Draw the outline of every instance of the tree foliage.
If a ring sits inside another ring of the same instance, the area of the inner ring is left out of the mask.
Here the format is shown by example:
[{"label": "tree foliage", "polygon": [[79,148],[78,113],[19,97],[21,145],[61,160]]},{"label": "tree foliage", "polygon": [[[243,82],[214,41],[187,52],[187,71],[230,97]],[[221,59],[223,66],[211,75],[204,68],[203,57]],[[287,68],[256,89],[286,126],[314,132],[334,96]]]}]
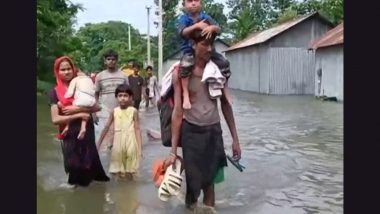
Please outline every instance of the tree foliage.
[{"label": "tree foliage", "polygon": [[[118,21],[110,21],[106,23],[88,24],[80,28],[76,36],[81,41],[81,50],[72,53],[76,59],[81,59],[77,63],[88,71],[98,71],[104,68],[102,56],[103,56],[104,52],[110,49],[117,51],[119,55],[119,63],[121,66],[128,63],[130,61],[136,61],[140,64],[147,61],[147,46],[146,35],[141,35],[138,30],[134,28],[129,24]],[[151,57],[154,63],[157,64],[157,44],[152,37],[151,40]],[[129,48],[128,27],[130,27],[131,37],[131,51]]]},{"label": "tree foliage", "polygon": [[229,20],[230,18],[229,26],[234,37],[234,41],[238,41],[243,39],[253,32],[259,31],[265,29],[272,24],[273,20],[273,15],[274,11],[270,0],[228,0],[227,3],[228,6],[231,10],[229,14]]},{"label": "tree foliage", "polygon": [[322,10],[333,23],[337,25],[338,24],[342,23],[344,18],[344,13],[343,9],[344,5],[343,0],[326,0],[322,2]]},{"label": "tree foliage", "polygon": [[75,20],[76,13],[82,9],[81,5],[77,5],[64,0],[37,0],[37,51],[37,77],[40,79],[53,81],[53,63],[55,58],[65,54],[74,50],[75,45],[78,43],[78,40],[72,36],[73,32],[72,26]]},{"label": "tree foliage", "polygon": [[[83,71],[97,71],[103,69],[103,62],[102,58],[103,52],[109,49],[113,49],[119,53],[120,66],[132,60],[142,63],[147,60],[146,52],[147,48],[146,35],[142,35],[130,24],[118,21],[110,21],[106,23],[90,23],[80,28],[77,33],[73,28],[77,12],[84,9],[80,4],[74,4],[67,0],[37,0],[37,79],[44,81],[54,81],[53,70],[54,59],[63,55],[70,55]],[[217,21],[222,28],[222,38],[228,35],[232,41],[239,41],[245,38],[250,34],[290,20],[296,17],[318,11],[336,25],[342,22],[344,17],[343,6],[343,0],[305,0],[301,1],[295,0],[227,0],[226,5],[230,12],[227,14],[223,13],[226,6],[213,0],[202,0],[203,10]],[[181,13],[182,0],[163,0],[163,48],[164,58],[178,49],[180,45],[177,26],[178,18]],[[151,37],[151,57],[155,68],[158,59],[157,37]],[[131,51],[128,46],[128,26],[131,30]],[[158,0],[154,3],[158,6]]]},{"label": "tree foliage", "polygon": [[281,24],[289,21],[292,20],[298,16],[298,15],[297,11],[291,8],[288,8],[286,9],[281,13],[277,19],[277,24]]},{"label": "tree foliage", "polygon": [[[54,60],[59,56],[66,55],[71,56],[79,68],[84,71],[98,71],[103,69],[103,63],[102,56],[105,51],[112,49],[118,52],[120,65],[125,64],[131,60],[139,62],[142,65],[147,59],[146,53],[147,49],[146,35],[141,35],[138,31],[129,24],[117,21],[110,21],[106,23],[88,24],[80,28],[78,32],[73,29],[73,25],[76,20],[76,15],[78,11],[83,9],[81,5],[75,5],[66,0],[38,0],[37,5],[37,79],[50,82],[54,82],[53,67]],[[157,37],[151,37],[151,58],[153,62],[153,66],[157,64]],[[132,47],[129,51],[128,42],[128,26],[131,26],[131,41]]]},{"label": "tree foliage", "polygon": [[343,21],[343,0],[306,0],[302,1],[290,0],[227,0],[227,4],[230,11],[228,15],[230,32],[233,34],[233,41],[239,41],[247,37],[249,34],[266,29],[274,25],[283,23],[293,19],[299,16],[309,14],[315,12],[319,12],[332,22],[332,23],[337,25]]},{"label": "tree foliage", "polygon": [[[162,28],[163,26],[163,58],[164,58],[173,52],[179,49],[180,46],[178,32],[177,27],[177,23],[179,15],[177,12],[178,1],[168,0],[162,0],[162,7],[164,12],[163,19]],[[158,6],[158,0],[153,1],[155,2],[156,6]],[[158,11],[156,11],[155,15],[158,15]]]},{"label": "tree foliage", "polygon": [[343,9],[343,0],[304,0],[303,2],[297,3],[292,6],[293,10],[297,11],[297,14],[302,15],[303,15],[314,12],[319,12],[331,21],[334,25],[340,24],[343,20],[344,16]]}]

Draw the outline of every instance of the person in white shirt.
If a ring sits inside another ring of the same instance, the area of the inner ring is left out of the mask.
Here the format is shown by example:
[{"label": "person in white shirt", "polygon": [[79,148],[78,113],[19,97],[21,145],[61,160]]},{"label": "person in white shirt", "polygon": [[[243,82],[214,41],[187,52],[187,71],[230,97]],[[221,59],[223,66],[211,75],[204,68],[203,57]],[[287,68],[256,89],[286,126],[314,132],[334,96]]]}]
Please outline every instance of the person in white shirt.
[{"label": "person in white shirt", "polygon": [[159,91],[157,78],[153,73],[153,67],[151,66],[147,66],[146,70],[147,74],[146,81],[145,79],[146,84],[145,99],[145,107],[147,108],[149,107],[149,103],[152,103],[154,107],[155,106],[158,98],[159,96]]}]

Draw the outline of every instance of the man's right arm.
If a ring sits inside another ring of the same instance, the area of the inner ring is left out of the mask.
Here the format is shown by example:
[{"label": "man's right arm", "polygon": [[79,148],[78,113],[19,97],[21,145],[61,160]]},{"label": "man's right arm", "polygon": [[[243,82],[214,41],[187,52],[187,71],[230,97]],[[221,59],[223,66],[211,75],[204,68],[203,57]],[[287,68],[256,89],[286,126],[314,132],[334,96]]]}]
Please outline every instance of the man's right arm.
[{"label": "man's right arm", "polygon": [[[241,152],[240,145],[237,132],[235,121],[233,113],[232,107],[229,101],[228,101],[225,93],[223,93],[221,99],[220,98],[221,104],[221,109],[224,117],[226,121],[228,127],[230,131],[232,138],[232,147],[233,157],[237,159],[240,159],[241,157]],[[228,89],[227,82],[225,86],[227,90]]]},{"label": "man's right arm", "polygon": [[172,137],[171,142],[172,140],[172,148],[171,152],[175,155],[177,155],[177,148],[179,143],[180,137],[180,131],[182,123],[183,114],[182,103],[182,93],[181,91],[182,89],[179,81],[178,72],[174,71],[172,77],[173,84],[174,90],[174,108],[172,114],[171,127]]}]

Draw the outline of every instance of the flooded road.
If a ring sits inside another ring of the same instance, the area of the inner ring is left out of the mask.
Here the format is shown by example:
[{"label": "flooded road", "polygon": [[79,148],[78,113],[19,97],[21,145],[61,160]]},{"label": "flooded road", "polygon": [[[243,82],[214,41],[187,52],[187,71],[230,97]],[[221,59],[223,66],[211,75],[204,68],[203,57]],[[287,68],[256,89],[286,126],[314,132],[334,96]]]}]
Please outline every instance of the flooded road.
[{"label": "flooded road", "polygon": [[[232,166],[225,168],[225,182],[216,186],[216,209],[218,213],[290,214],[317,213],[343,213],[343,104],[318,101],[308,96],[267,96],[232,90],[234,101],[234,111],[242,152],[242,163],[247,169],[241,173]],[[166,203],[157,199],[157,190],[151,181],[151,168],[154,160],[165,158],[170,149],[162,146],[160,141],[149,140],[146,135],[146,129],[159,129],[158,116],[156,109],[140,112],[143,132],[143,152],[145,156],[140,169],[140,175],[137,181],[133,182],[124,181],[110,182],[106,184],[94,183],[87,188],[68,189],[64,187],[67,178],[64,172],[60,144],[53,139],[57,130],[51,123],[49,109],[45,97],[39,97],[38,102],[37,122],[38,126],[37,141],[37,206],[39,214],[103,214],[147,213],[152,214],[187,213],[184,203],[184,184],[181,194]],[[223,118],[222,124],[227,154],[231,152],[231,137]],[[104,167],[107,172],[109,153],[104,151],[100,155]],[[206,210],[199,209],[197,213],[204,213]]]}]

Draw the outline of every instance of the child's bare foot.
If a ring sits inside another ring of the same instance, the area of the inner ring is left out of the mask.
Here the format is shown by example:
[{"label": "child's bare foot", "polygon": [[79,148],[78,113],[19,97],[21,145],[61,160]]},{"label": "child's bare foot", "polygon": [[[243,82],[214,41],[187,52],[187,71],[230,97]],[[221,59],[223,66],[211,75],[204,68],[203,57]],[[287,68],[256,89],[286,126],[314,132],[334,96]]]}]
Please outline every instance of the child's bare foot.
[{"label": "child's bare foot", "polygon": [[183,106],[184,107],[182,108],[187,110],[191,109],[191,105],[190,101],[188,97],[184,96]]},{"label": "child's bare foot", "polygon": [[119,174],[114,172],[112,172],[110,174],[113,182],[114,181],[118,181],[119,179]]},{"label": "child's bare foot", "polygon": [[134,180],[134,176],[133,173],[127,173],[127,176],[126,176],[129,181],[133,181]]},{"label": "child's bare foot", "polygon": [[84,138],[86,131],[86,129],[81,129],[79,133],[77,138],[80,140],[82,140]]},{"label": "child's bare foot", "polygon": [[69,126],[66,126],[61,133],[61,135],[66,136],[67,133],[69,128],[67,127]]},{"label": "child's bare foot", "polygon": [[184,101],[183,105],[183,109],[189,110],[190,108],[191,110],[191,104],[187,102],[185,103]]}]

